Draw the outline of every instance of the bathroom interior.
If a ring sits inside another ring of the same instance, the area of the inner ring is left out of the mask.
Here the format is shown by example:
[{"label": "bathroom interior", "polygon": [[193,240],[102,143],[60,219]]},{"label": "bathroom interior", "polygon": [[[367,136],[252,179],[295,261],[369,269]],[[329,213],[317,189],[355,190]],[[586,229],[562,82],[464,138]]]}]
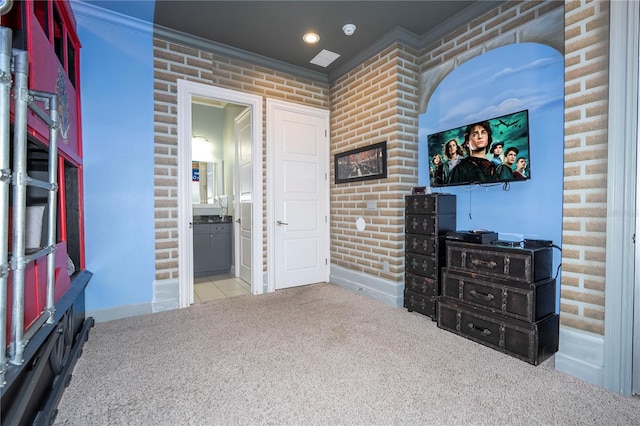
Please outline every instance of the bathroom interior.
[{"label": "bathroom interior", "polygon": [[203,303],[211,300],[237,296],[251,293],[250,283],[242,279],[235,266],[236,252],[235,242],[237,238],[235,227],[238,223],[235,212],[236,175],[236,130],[238,117],[247,111],[247,107],[208,99],[203,99],[192,102],[192,190],[194,293],[194,303]]}]

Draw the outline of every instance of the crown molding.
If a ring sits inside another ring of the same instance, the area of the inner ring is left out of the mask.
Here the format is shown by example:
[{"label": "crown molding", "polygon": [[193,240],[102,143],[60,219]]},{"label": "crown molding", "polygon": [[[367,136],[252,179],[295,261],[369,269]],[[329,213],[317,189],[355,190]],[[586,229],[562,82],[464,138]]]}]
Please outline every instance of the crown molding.
[{"label": "crown molding", "polygon": [[261,66],[277,71],[288,73],[296,76],[324,83],[329,83],[327,75],[283,62],[278,60],[212,41],[186,33],[171,29],[158,25],[154,25],[154,35],[164,40],[181,44],[190,47],[211,52],[217,54],[250,63],[254,65]]},{"label": "crown molding", "polygon": [[401,27],[396,27],[377,40],[366,49],[350,60],[337,67],[329,73],[329,81],[332,82],[345,75],[360,65],[385,49],[395,43],[400,43],[413,48],[419,48],[420,38],[411,32]]},{"label": "crown molding", "polygon": [[436,41],[444,37],[456,29],[489,11],[495,9],[507,1],[503,0],[495,0],[493,1],[477,1],[448,20],[435,27],[423,35],[420,40],[420,48],[423,48]]},{"label": "crown molding", "polygon": [[69,2],[76,18],[82,18],[114,26],[119,28],[141,33],[147,35],[153,35],[153,25],[149,22],[114,11],[108,10],[83,1],[78,0]]},{"label": "crown molding", "polygon": [[95,21],[121,28],[159,37],[166,41],[178,43],[186,46],[211,52],[274,70],[291,74],[300,77],[328,84],[328,78],[325,74],[306,69],[277,60],[212,41],[158,25],[114,11],[90,4],[81,0],[70,2],[75,16],[79,18]]},{"label": "crown molding", "polygon": [[498,0],[494,1],[478,1],[446,21],[431,30],[420,37],[409,31],[401,27],[397,27],[379,39],[358,55],[349,61],[338,67],[329,73],[329,81],[332,82],[349,72],[389,46],[395,43],[400,43],[408,47],[419,50],[440,39],[461,26],[466,24],[485,13],[497,7],[506,1],[503,0]]},{"label": "crown molding", "polygon": [[394,43],[398,43],[419,50],[440,39],[454,30],[487,12],[503,4],[506,0],[494,0],[492,1],[478,1],[467,8],[420,37],[401,27],[397,27],[380,38],[355,57],[326,74],[310,70],[246,51],[157,25],[154,26],[155,34],[164,39],[229,57],[315,81],[326,83],[333,82]]},{"label": "crown molding", "polygon": [[231,58],[314,81],[325,83],[333,82],[391,45],[397,43],[419,50],[440,39],[454,30],[502,4],[505,0],[487,1],[478,1],[467,8],[423,35],[419,36],[401,27],[397,27],[380,38],[355,57],[334,69],[327,74],[311,70],[261,55],[233,47],[145,21],[112,11],[79,0],[71,2],[73,12],[77,16],[148,34],[150,33],[164,40],[207,51]]}]

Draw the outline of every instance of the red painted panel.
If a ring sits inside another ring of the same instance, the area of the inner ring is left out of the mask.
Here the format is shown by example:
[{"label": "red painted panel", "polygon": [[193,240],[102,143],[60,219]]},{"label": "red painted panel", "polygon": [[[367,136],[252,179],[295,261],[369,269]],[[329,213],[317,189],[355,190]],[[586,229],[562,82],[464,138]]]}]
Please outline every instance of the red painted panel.
[{"label": "red painted panel", "polygon": [[[58,201],[61,209],[58,213],[60,219],[65,219],[67,206],[64,190],[64,158],[72,165],[80,169],[78,175],[80,235],[80,266],[84,269],[84,245],[82,189],[82,159],[80,113],[80,92],[73,87],[62,64],[56,55],[55,50],[33,13],[34,2],[17,2],[11,13],[0,18],[1,24],[10,27],[26,36],[26,48],[29,53],[29,89],[58,94],[59,100],[58,112],[60,123],[58,145],[60,153],[59,161],[61,196]],[[45,256],[25,268],[24,330],[25,330],[39,318],[46,306],[47,261]],[[75,63],[69,64],[76,69],[75,80],[79,86],[79,62],[80,44],[75,31],[75,21],[69,5],[67,1],[47,2],[45,7],[51,7],[49,17],[53,16],[53,7],[59,11],[59,16],[66,30],[62,32],[65,42],[64,55],[67,55],[66,43],[73,43],[75,52]],[[57,302],[71,287],[71,281],[67,269],[67,243],[63,241],[57,244],[55,271],[54,297]],[[49,128],[33,112],[28,112],[28,133],[47,147],[49,144]],[[9,271],[7,291],[7,338],[11,337],[12,293],[13,272]],[[67,239],[66,230],[63,226],[61,230],[62,239]],[[9,229],[11,229],[11,211],[9,211]],[[12,248],[10,232],[8,248]],[[12,120],[14,106],[12,102]],[[42,103],[38,103],[40,107],[44,107]]]},{"label": "red painted panel", "polygon": [[54,300],[57,302],[62,295],[71,288],[71,281],[68,274],[67,263],[67,243],[63,241],[57,244],[55,268],[56,279],[55,280],[55,285]]},{"label": "red painted panel", "polygon": [[37,319],[42,313],[46,306],[46,257],[28,265],[25,270],[25,280],[24,291],[25,295],[24,302],[24,330],[27,330]]},{"label": "red painted panel", "polygon": [[[25,331],[38,319],[46,307],[47,288],[47,258],[43,257],[31,263],[25,268],[24,299],[24,321],[23,326]],[[71,282],[67,268],[67,249],[66,242],[61,242],[56,245],[54,299],[57,302],[63,294],[71,288]],[[7,340],[11,339],[11,329],[13,305],[13,272],[9,271],[7,291],[7,315],[6,332]],[[7,341],[7,345],[11,342]]]},{"label": "red painted panel", "polygon": [[[51,44],[37,21],[33,20],[33,24],[31,28],[29,40],[30,62],[30,89],[58,94],[60,104],[58,109],[60,124],[58,145],[60,150],[77,163],[81,163],[81,151],[79,145],[79,137],[78,108],[76,90],[71,83]],[[31,133],[44,143],[48,144],[49,134],[49,128],[33,113],[29,111],[28,124]]]}]

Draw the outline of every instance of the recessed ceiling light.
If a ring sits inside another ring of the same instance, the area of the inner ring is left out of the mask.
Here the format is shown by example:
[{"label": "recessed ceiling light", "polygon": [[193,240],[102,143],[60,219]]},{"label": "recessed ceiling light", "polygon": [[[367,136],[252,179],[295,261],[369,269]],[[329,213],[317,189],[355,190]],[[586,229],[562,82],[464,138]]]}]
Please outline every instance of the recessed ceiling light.
[{"label": "recessed ceiling light", "polygon": [[311,32],[307,33],[303,36],[303,38],[304,42],[308,44],[314,44],[318,42],[320,38],[318,34]]}]

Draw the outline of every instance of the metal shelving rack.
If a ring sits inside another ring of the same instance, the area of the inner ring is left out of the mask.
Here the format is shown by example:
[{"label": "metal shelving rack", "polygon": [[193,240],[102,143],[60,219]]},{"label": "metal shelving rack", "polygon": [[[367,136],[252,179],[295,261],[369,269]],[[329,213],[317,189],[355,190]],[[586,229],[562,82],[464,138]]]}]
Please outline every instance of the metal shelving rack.
[{"label": "metal shelving rack", "polygon": [[[93,274],[84,268],[82,192],[82,154],[81,150],[78,40],[69,0],[50,0],[18,2],[0,0],[1,25],[0,30],[0,347],[0,423],[10,425],[26,424],[41,425],[53,424],[57,411],[57,405],[71,378],[71,374],[94,322],[85,312],[85,289]],[[36,87],[45,91],[31,90],[29,86]]]},{"label": "metal shelving rack", "polygon": [[[55,308],[54,291],[55,283],[55,265],[57,206],[58,185],[57,181],[58,151],[57,147],[58,135],[58,99],[56,94],[28,89],[29,59],[27,52],[11,48],[12,33],[10,29],[0,27],[0,211],[2,218],[0,231],[0,343],[3,349],[0,353],[0,387],[4,384],[8,361],[16,366],[22,364],[24,349],[30,339],[44,323],[53,323]],[[47,190],[48,232],[46,246],[27,254],[25,244],[26,204],[28,185]],[[29,109],[49,127],[48,165],[48,181],[43,181],[29,177],[27,167],[27,113]],[[24,330],[25,281],[25,269],[30,263],[47,255],[47,276],[46,307],[37,320]],[[12,272],[12,286],[11,339],[7,347],[6,331],[9,271]],[[8,249],[9,182],[13,186],[12,213],[12,250],[10,260]],[[14,102],[13,149],[13,170],[10,170],[10,101],[12,97]]]}]

